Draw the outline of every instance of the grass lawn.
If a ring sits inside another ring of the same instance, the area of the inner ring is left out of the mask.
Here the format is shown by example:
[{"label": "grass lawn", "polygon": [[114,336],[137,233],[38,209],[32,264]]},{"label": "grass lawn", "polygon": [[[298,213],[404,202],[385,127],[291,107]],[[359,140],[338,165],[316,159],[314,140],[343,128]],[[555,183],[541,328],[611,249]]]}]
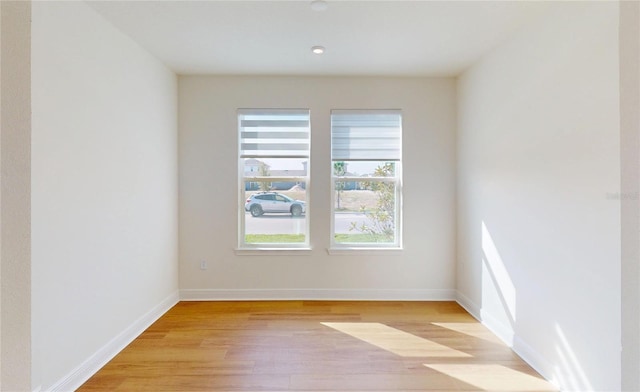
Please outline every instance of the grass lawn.
[{"label": "grass lawn", "polygon": [[301,243],[305,241],[305,234],[245,234],[245,243]]},{"label": "grass lawn", "polygon": [[357,234],[335,234],[335,241],[338,243],[392,243],[394,239],[387,236],[381,235],[367,234],[359,233]]},{"label": "grass lawn", "polygon": [[[305,241],[305,234],[247,234],[245,237],[245,243],[251,243],[255,244],[266,243],[301,243]],[[393,242],[393,239],[382,235],[365,234],[359,233],[357,234],[335,234],[335,241],[338,243],[389,243]]]}]

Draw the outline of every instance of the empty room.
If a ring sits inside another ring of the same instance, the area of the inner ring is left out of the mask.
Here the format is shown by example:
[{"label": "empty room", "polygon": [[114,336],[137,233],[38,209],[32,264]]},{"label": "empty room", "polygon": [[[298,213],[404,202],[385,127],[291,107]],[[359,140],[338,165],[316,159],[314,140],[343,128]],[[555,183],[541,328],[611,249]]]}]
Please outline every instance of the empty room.
[{"label": "empty room", "polygon": [[581,391],[639,391],[640,382],[640,3],[633,1],[367,1],[329,0],[253,1],[0,1],[1,75],[0,214],[0,390],[5,391]]}]

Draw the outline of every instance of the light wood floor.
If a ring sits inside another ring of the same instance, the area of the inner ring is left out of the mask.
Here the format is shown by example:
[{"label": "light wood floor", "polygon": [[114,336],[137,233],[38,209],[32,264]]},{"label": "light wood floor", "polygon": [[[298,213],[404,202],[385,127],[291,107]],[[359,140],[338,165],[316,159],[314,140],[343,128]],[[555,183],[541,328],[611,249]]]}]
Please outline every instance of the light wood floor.
[{"label": "light wood floor", "polygon": [[81,387],[79,391],[418,391],[551,391],[556,390],[455,302],[395,302],[261,301],[257,302],[181,302],[162,317]]}]

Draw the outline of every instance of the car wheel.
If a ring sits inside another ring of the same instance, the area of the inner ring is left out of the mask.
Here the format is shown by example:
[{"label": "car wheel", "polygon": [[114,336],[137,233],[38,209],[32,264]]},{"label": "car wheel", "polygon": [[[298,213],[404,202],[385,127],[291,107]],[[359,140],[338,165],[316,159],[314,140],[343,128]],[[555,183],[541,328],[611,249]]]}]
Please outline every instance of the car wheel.
[{"label": "car wheel", "polygon": [[291,208],[291,212],[292,216],[300,216],[302,213],[302,207],[299,205],[293,205]]},{"label": "car wheel", "polygon": [[256,204],[255,204],[250,207],[250,211],[252,216],[255,217],[261,216],[263,213],[263,211],[260,205]]}]

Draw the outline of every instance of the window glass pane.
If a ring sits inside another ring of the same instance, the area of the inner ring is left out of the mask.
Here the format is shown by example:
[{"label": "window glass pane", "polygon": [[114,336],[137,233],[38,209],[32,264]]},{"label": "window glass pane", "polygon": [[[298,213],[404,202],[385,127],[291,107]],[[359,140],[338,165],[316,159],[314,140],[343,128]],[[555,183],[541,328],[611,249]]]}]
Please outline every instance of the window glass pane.
[{"label": "window glass pane", "polygon": [[396,162],[376,161],[333,161],[333,176],[338,177],[346,176],[353,177],[392,177],[396,175]]},{"label": "window glass pane", "polygon": [[396,182],[370,181],[335,181],[334,230],[334,238],[336,243],[395,243],[397,238],[396,221]]},{"label": "window glass pane", "polygon": [[307,223],[306,204],[307,194],[305,182],[300,182],[291,186],[286,190],[264,191],[249,189],[252,187],[251,182],[245,182],[245,190],[244,221],[245,225],[244,242],[248,244],[272,244],[305,243],[307,234]]},{"label": "window glass pane", "polygon": [[240,198],[239,223],[240,229],[239,246],[260,244],[259,248],[278,248],[289,243],[291,248],[308,246],[307,187],[309,177],[310,133],[310,122],[309,109],[238,109],[238,123]]},{"label": "window glass pane", "polygon": [[303,183],[295,178],[288,179],[288,177],[306,178],[308,174],[308,159],[292,158],[245,158],[243,161],[243,173],[244,177],[274,177],[274,181],[265,180],[259,181],[252,181],[246,190],[287,190],[296,185]]},{"label": "window glass pane", "polygon": [[400,226],[402,139],[402,115],[400,110],[363,109],[365,110],[331,110],[331,141],[332,177],[334,192],[332,196],[333,224],[332,245],[342,245],[346,248],[356,248],[362,245],[381,248],[394,247],[401,247]]}]

